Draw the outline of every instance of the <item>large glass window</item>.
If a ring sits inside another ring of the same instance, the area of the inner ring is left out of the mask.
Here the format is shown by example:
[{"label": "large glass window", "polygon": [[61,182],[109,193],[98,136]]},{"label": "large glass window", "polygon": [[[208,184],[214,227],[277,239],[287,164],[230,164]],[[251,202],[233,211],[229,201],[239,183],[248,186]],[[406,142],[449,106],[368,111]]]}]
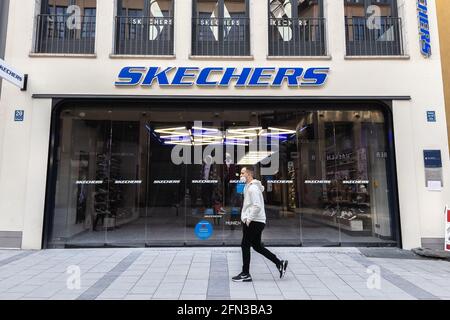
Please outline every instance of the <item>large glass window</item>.
[{"label": "large glass window", "polygon": [[116,37],[115,54],[122,54],[149,55],[173,55],[173,41],[174,23],[173,16],[174,4],[173,0],[118,0],[118,5],[116,21]]},{"label": "large glass window", "polygon": [[245,56],[250,54],[249,39],[249,13],[248,0],[193,0],[193,32],[192,55],[206,55],[241,56]]},{"label": "large glass window", "polygon": [[95,38],[95,29],[93,30],[90,26],[95,24],[96,16],[96,8],[86,8],[88,7],[84,8],[84,22],[85,22],[82,26],[82,32],[81,37],[84,38]]},{"label": "large glass window", "polygon": [[402,20],[398,15],[397,0],[345,0],[346,27],[347,47],[347,55],[403,55],[402,25]]},{"label": "large glass window", "polygon": [[325,37],[325,20],[323,17],[323,0],[313,1],[291,0],[268,0],[269,10],[269,55],[276,56],[314,56],[326,54]]},{"label": "large glass window", "polygon": [[94,53],[95,47],[96,21],[96,0],[43,0],[41,3],[41,12],[37,17],[37,33],[35,51],[39,53],[68,53],[79,54]]},{"label": "large glass window", "polygon": [[269,245],[370,245],[395,246],[399,242],[391,168],[392,162],[392,142],[388,138],[387,120],[384,113],[376,108],[365,105],[337,110],[324,107],[314,110],[273,102],[217,104],[213,112],[208,101],[187,101],[168,107],[167,103],[153,103],[151,108],[135,104],[100,106],[67,104],[60,112],[54,157],[57,175],[52,190],[55,202],[49,205],[46,243],[50,247],[78,246],[239,245],[241,240],[240,210],[243,197],[239,177],[240,168],[249,165],[256,167],[257,178],[263,183],[267,224],[263,241]]}]

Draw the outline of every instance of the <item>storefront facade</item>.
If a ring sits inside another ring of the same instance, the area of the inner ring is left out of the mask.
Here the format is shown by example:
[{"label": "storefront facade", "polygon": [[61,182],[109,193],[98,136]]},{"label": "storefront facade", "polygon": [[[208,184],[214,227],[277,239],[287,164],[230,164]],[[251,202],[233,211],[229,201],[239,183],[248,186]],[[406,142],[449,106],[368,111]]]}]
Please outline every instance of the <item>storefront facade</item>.
[{"label": "storefront facade", "polygon": [[[30,75],[27,92],[4,83],[0,111],[0,235],[9,240],[9,247],[46,248],[117,246],[240,246],[240,208],[243,196],[238,174],[243,166],[255,166],[258,179],[264,184],[267,225],[263,241],[268,245],[297,246],[389,246],[411,248],[444,240],[444,207],[450,198],[448,149],[437,24],[434,1],[428,1],[430,42],[419,35],[416,3],[405,1],[317,1],[313,2],[232,0],[206,1],[67,1],[11,2],[9,20],[20,15],[31,17],[12,25],[8,32],[6,60]],[[15,110],[23,110],[24,120],[14,119]],[[442,157],[431,164],[428,155],[436,156],[440,150]],[[79,12],[81,19],[69,27]],[[429,123],[431,110],[437,119]],[[373,21],[373,11],[380,16]],[[432,55],[426,52],[432,44]]]}]

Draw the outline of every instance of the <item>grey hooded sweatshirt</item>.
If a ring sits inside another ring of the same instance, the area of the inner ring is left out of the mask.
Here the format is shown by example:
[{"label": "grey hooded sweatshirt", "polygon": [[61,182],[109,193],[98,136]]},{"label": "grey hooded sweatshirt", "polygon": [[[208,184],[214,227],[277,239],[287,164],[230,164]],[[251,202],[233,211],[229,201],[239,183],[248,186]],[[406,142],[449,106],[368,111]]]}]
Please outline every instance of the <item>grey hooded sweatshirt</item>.
[{"label": "grey hooded sweatshirt", "polygon": [[241,214],[241,218],[242,222],[246,223],[246,220],[259,222],[266,223],[266,216],[264,206],[264,202],[263,193],[265,189],[261,182],[255,179],[249,184],[246,184],[244,191],[244,201],[242,210]]}]

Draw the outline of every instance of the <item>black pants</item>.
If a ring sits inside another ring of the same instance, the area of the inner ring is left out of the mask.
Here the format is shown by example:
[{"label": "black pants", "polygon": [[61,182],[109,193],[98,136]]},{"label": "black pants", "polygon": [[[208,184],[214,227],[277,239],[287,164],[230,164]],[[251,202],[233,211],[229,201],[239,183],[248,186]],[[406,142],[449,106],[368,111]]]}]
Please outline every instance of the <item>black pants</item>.
[{"label": "black pants", "polygon": [[242,272],[249,273],[250,265],[250,256],[251,258],[250,249],[251,247],[257,252],[273,262],[275,265],[279,266],[281,262],[276,256],[262,245],[261,240],[262,232],[265,227],[265,223],[257,222],[252,221],[248,227],[244,222],[243,225],[243,237],[241,245],[243,260],[243,267]]}]

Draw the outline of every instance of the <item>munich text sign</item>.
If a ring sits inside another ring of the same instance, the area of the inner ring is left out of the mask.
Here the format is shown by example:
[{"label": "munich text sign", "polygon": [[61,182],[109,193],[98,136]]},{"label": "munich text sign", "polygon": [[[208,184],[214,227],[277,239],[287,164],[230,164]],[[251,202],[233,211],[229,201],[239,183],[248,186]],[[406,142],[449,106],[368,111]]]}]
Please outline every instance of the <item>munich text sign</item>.
[{"label": "munich text sign", "polygon": [[191,86],[212,87],[228,87],[233,85],[236,87],[280,87],[285,83],[290,87],[319,87],[324,85],[328,77],[329,67],[320,67],[304,68],[300,67],[278,68],[270,67],[248,68],[236,69],[238,68],[210,67],[201,68],[195,67],[166,67],[168,68],[152,67],[126,66],[119,72],[118,79],[115,83],[116,86],[135,86],[150,87],[157,85],[161,87],[187,87]]}]

